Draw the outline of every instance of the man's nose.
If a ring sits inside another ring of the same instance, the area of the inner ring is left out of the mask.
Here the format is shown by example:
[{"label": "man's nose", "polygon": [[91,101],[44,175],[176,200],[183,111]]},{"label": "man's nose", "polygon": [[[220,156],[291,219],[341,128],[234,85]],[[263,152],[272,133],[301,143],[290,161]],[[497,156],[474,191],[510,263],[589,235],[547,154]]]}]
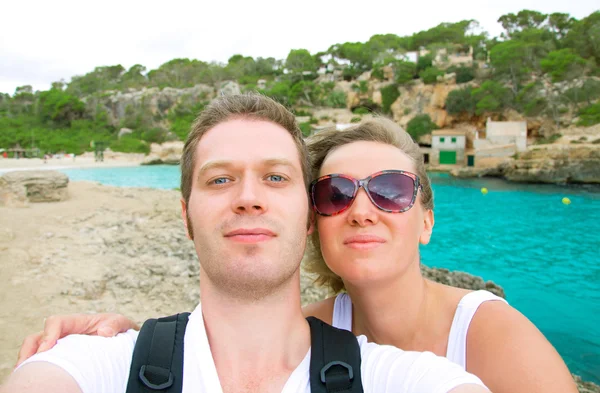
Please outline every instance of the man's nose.
[{"label": "man's nose", "polygon": [[240,183],[240,187],[235,199],[234,199],[232,207],[235,212],[239,214],[261,214],[265,212],[267,208],[266,201],[266,196],[263,189],[264,185],[257,179],[246,178]]}]

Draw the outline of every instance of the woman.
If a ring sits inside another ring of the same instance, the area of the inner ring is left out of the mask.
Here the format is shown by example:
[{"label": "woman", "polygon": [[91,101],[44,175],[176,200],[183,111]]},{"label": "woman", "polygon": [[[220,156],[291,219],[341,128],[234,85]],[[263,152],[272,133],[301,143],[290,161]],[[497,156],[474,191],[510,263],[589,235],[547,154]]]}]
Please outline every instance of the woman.
[{"label": "woman", "polygon": [[[306,315],[313,315],[335,326],[353,331],[357,335],[364,334],[372,341],[396,346],[406,350],[429,351],[448,358],[480,378],[495,393],[534,392],[578,392],[566,366],[556,351],[530,321],[503,300],[485,291],[474,292],[443,285],[424,279],[420,272],[419,244],[428,244],[434,227],[433,197],[430,183],[425,171],[421,152],[409,135],[388,119],[374,119],[341,132],[333,130],[320,132],[309,141],[314,182],[310,186],[311,199],[316,216],[316,231],[312,236],[309,248],[307,269],[318,274],[318,282],[331,288],[335,292],[347,292],[305,307]],[[121,316],[100,316],[58,317],[48,321],[46,328],[49,344],[53,345],[55,339],[69,333],[110,334],[130,328],[132,323]],[[43,340],[42,333],[28,337],[21,352],[19,360],[35,351]],[[107,327],[113,331],[103,332],[99,330]],[[44,343],[40,349],[48,349],[48,343]]]}]

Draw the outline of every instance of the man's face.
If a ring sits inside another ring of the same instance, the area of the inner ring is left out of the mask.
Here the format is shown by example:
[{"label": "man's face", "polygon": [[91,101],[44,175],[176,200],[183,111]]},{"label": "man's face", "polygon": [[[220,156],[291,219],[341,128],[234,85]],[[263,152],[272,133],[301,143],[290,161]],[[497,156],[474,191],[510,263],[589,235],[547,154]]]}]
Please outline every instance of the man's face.
[{"label": "man's face", "polygon": [[298,270],[303,255],[308,233],[308,201],[298,151],[291,135],[283,128],[271,122],[242,119],[223,122],[207,132],[198,143],[190,199],[187,207],[182,201],[183,209],[182,215],[187,226],[192,226],[194,242],[201,266],[206,278],[218,289],[247,299],[263,297],[290,280]]}]

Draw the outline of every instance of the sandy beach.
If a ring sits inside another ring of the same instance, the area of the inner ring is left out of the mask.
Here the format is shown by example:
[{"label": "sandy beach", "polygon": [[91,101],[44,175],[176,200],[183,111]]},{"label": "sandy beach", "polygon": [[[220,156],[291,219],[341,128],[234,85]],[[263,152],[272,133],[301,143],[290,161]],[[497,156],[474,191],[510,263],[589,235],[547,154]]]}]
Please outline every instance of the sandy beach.
[{"label": "sandy beach", "polygon": [[10,171],[19,170],[51,170],[64,169],[87,168],[127,167],[140,165],[144,158],[143,154],[126,154],[118,153],[106,154],[103,161],[99,162],[95,160],[92,153],[86,153],[78,157],[77,155],[74,159],[70,157],[56,158],[50,158],[44,162],[44,160],[39,158],[23,158],[19,159],[9,158],[2,158],[0,155],[0,174]]}]

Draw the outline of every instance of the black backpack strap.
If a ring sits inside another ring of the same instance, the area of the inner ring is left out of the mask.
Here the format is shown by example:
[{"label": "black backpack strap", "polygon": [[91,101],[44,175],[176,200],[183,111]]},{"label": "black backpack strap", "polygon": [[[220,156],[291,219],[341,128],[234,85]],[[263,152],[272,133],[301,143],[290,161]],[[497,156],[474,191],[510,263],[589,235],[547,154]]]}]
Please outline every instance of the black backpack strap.
[{"label": "black backpack strap", "polygon": [[139,333],[134,350],[126,393],[180,393],[182,390],[184,335],[190,313],[181,313],[172,316],[156,319],[149,319],[143,325]]},{"label": "black backpack strap", "polygon": [[314,317],[308,317],[311,333],[311,348],[310,379],[311,393],[363,393],[361,378],[361,354],[357,339],[352,332],[335,328]]}]

